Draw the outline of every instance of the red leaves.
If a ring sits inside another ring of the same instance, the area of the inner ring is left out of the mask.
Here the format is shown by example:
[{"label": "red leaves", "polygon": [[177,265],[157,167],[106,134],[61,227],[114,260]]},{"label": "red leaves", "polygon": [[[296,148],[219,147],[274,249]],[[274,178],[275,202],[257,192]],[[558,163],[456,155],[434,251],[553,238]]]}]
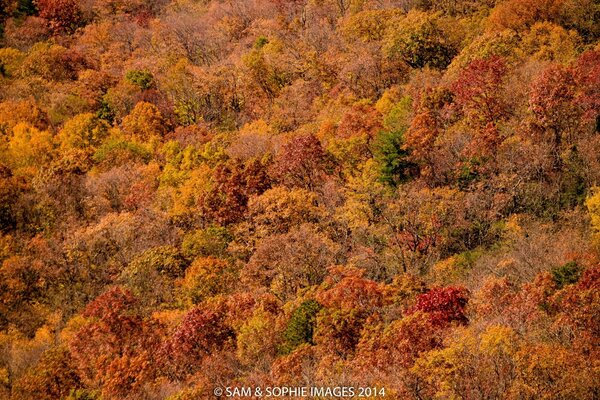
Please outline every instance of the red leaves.
[{"label": "red leaves", "polygon": [[594,267],[585,271],[577,284],[567,287],[564,294],[560,298],[560,309],[563,315],[560,321],[568,324],[575,328],[586,336],[586,346],[592,344],[598,345],[600,334],[600,267]]},{"label": "red leaves", "polygon": [[568,115],[570,106],[575,94],[575,83],[571,69],[558,65],[551,65],[539,75],[532,85],[529,100],[531,110],[540,124],[554,129],[558,129],[562,119]]},{"label": "red leaves", "polygon": [[577,121],[582,117],[587,120],[594,120],[600,113],[600,51],[590,51],[581,55],[579,59],[569,68],[558,64],[551,65],[542,72],[532,84],[529,101],[531,110],[536,118],[537,122],[546,128],[559,131],[563,131],[578,127]]},{"label": "red leaves", "polygon": [[113,287],[88,304],[84,313],[84,316],[98,318],[104,321],[110,321],[123,313],[136,303],[136,300],[132,293],[119,287]]},{"label": "red leaves", "polygon": [[195,372],[202,364],[203,359],[213,353],[222,350],[234,336],[234,332],[226,322],[225,308],[221,305],[212,305],[194,308],[187,313],[164,348],[166,355],[172,362],[173,371],[176,375],[181,377]]},{"label": "red leaves", "polygon": [[203,197],[201,207],[205,215],[209,218],[222,225],[225,225],[237,222],[245,215],[249,198],[253,195],[259,195],[270,188],[270,180],[267,174],[266,167],[259,160],[254,160],[244,164],[238,160],[230,164],[222,164],[217,167],[213,175],[214,183],[213,189]]},{"label": "red leaves", "polygon": [[486,59],[474,60],[462,71],[458,79],[453,86],[453,90],[456,96],[456,102],[463,107],[468,117],[480,125],[484,126],[491,122],[495,122],[506,114],[507,106],[500,96],[500,92],[504,77],[507,71],[506,65],[504,59],[496,56]]},{"label": "red leaves", "polygon": [[100,386],[104,395],[120,397],[136,392],[155,377],[159,369],[157,350],[162,332],[161,326],[152,320],[146,320],[136,313],[134,307],[136,300],[129,291],[116,287],[109,290],[90,303],[83,314],[92,318],[69,341],[69,347],[80,373],[90,385]]},{"label": "red leaves", "polygon": [[285,185],[291,187],[301,187],[309,190],[313,190],[322,183],[326,166],[326,155],[319,140],[313,134],[300,136],[294,138],[284,145],[274,164],[272,171],[277,178]]},{"label": "red leaves", "polygon": [[447,287],[445,288],[434,288],[418,297],[415,305],[408,313],[413,313],[417,311],[422,311],[428,313],[433,323],[439,326],[444,326],[455,321],[461,324],[467,324],[468,320],[465,314],[465,307],[469,299],[467,290],[460,287]]},{"label": "red leaves", "polygon": [[[579,92],[576,98],[577,102],[584,110],[584,118],[591,120],[596,119],[600,117],[600,51],[589,51],[582,54],[574,65],[574,77],[579,87]],[[599,129],[597,124],[596,129]]]},{"label": "red leaves", "polygon": [[460,106],[467,117],[467,122],[475,129],[475,138],[469,149],[477,154],[491,154],[503,140],[495,125],[507,116],[509,111],[508,105],[503,98],[502,87],[507,68],[503,58],[494,56],[489,58],[474,60],[462,71],[458,79],[452,86],[456,103]]},{"label": "red leaves", "polygon": [[82,14],[80,8],[75,0],[39,0],[36,2],[39,10],[39,16],[48,20],[51,28],[55,33],[65,32],[69,33],[74,31],[81,23],[82,19]]}]

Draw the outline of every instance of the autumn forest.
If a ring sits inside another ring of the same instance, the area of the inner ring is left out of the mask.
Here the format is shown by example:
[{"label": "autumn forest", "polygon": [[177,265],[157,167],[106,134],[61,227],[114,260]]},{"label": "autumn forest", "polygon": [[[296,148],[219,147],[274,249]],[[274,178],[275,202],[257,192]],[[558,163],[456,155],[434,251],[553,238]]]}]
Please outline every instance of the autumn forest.
[{"label": "autumn forest", "polygon": [[228,398],[220,389],[281,387],[374,388],[365,399],[563,400],[600,399],[600,0],[0,0],[0,400],[183,400]]}]

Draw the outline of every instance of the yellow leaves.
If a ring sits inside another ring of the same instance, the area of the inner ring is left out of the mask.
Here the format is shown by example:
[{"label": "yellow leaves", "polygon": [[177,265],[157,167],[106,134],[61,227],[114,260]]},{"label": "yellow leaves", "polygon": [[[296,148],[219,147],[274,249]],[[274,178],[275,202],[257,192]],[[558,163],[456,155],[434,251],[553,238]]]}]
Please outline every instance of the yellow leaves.
[{"label": "yellow leaves", "polygon": [[72,341],[77,333],[85,326],[91,323],[90,319],[84,317],[80,315],[76,315],[69,320],[66,324],[64,328],[60,332],[59,337],[62,343],[68,343]]},{"label": "yellow leaves", "polygon": [[[54,342],[54,338],[52,330],[48,326],[44,326],[37,330],[34,337],[30,339],[19,332],[11,329],[5,332],[0,333],[0,350],[3,354],[3,361],[7,363],[13,377],[22,374],[29,367],[35,364],[43,352],[51,346]],[[0,380],[3,373],[0,369]]]},{"label": "yellow leaves", "polygon": [[8,368],[0,368],[0,385],[7,386],[9,385],[10,381],[10,374]]},{"label": "yellow leaves", "polygon": [[9,134],[17,124],[25,122],[30,124],[39,128],[44,125],[45,116],[40,108],[38,107],[33,99],[27,99],[29,100],[13,101],[7,101],[0,103],[0,133]]},{"label": "yellow leaves", "polygon": [[380,173],[376,162],[371,159],[363,165],[361,173],[354,176],[349,177],[345,192],[346,198],[346,202],[339,211],[339,216],[348,222],[349,226],[353,229],[366,229],[377,221],[378,214],[383,206],[383,200],[386,192],[386,188],[379,180]]},{"label": "yellow leaves", "polygon": [[563,63],[567,63],[573,60],[577,56],[578,50],[581,45],[581,39],[575,31],[568,31],[560,26],[547,22],[538,22],[532,26],[529,32],[523,37],[521,47],[525,54],[531,54],[534,59],[546,61],[557,61]]},{"label": "yellow leaves", "polygon": [[597,384],[597,371],[594,370],[589,358],[559,344],[545,343],[541,344],[533,344],[523,348],[515,357],[519,374],[508,395],[508,399],[534,398],[547,400],[561,398],[587,398]]},{"label": "yellow leaves", "polygon": [[281,233],[288,231],[292,227],[301,225],[302,223],[319,221],[324,216],[324,210],[320,209],[317,204],[317,194],[303,189],[289,189],[279,186],[269,190],[257,197],[252,198],[249,203],[249,215],[253,222],[256,230],[257,237],[264,237],[270,234]]},{"label": "yellow leaves", "polygon": [[109,126],[105,121],[98,119],[93,113],[84,113],[76,116],[67,121],[58,135],[58,140],[63,148],[83,148],[94,147],[100,144],[102,140],[108,136],[109,132]]},{"label": "yellow leaves", "polygon": [[444,69],[452,60],[459,48],[460,43],[455,40],[459,39],[449,29],[456,25],[448,23],[448,19],[437,13],[428,13],[412,9],[402,21],[391,26],[386,35],[383,42],[383,51],[386,56],[392,59],[399,59],[405,62],[413,68],[423,68],[427,66],[436,69]]},{"label": "yellow leaves", "polygon": [[479,350],[483,353],[491,356],[505,354],[513,355],[517,349],[518,338],[516,333],[511,328],[503,326],[492,326],[482,333],[480,339]]},{"label": "yellow leaves", "polygon": [[402,18],[404,14],[402,10],[398,9],[386,9],[382,10],[367,10],[352,15],[345,20],[341,28],[342,34],[349,40],[354,40],[359,39],[364,42],[368,42],[381,40],[384,36],[388,28],[391,24],[396,23]]},{"label": "yellow leaves", "polygon": [[128,116],[124,118],[122,123],[124,132],[136,140],[146,141],[157,138],[161,138],[167,133],[166,123],[157,107],[150,103],[144,102],[139,102],[134,108]]},{"label": "yellow leaves", "polygon": [[64,56],[67,51],[65,47],[55,44],[38,42],[28,51],[27,55],[23,61],[20,70],[21,74],[25,76],[37,78],[42,78],[46,80],[60,80],[69,77],[70,73],[66,67]]},{"label": "yellow leaves", "polygon": [[454,399],[471,398],[477,394],[486,398],[500,398],[513,383],[514,356],[520,347],[520,342],[515,332],[510,328],[502,326],[491,326],[479,334],[473,327],[457,329],[451,337],[446,348],[431,351],[422,355],[416,362],[412,370],[432,387],[435,393],[435,398],[444,399]]},{"label": "yellow leaves", "polygon": [[388,89],[383,93],[379,99],[375,104],[375,109],[382,115],[387,115],[394,107],[398,101],[402,98],[402,94],[400,88],[396,86]]},{"label": "yellow leaves", "polygon": [[276,342],[278,335],[274,334],[274,329],[277,325],[273,315],[259,308],[254,311],[251,318],[246,321],[239,329],[236,336],[237,342],[237,355],[240,360],[247,365],[257,366],[262,365],[268,369],[273,356],[276,350]]},{"label": "yellow leaves", "polygon": [[503,234],[507,239],[514,239],[522,237],[523,233],[523,229],[521,225],[521,219],[519,215],[514,214],[509,217],[504,225]]},{"label": "yellow leaves", "polygon": [[214,296],[225,293],[232,287],[236,279],[236,274],[234,268],[226,261],[213,257],[197,258],[186,271],[184,279],[180,280],[180,285],[186,297],[191,303],[196,304]]},{"label": "yellow leaves", "polygon": [[20,175],[32,175],[47,162],[51,159],[53,151],[52,138],[51,134],[47,131],[42,131],[26,123],[19,123],[13,129],[13,133],[8,142],[6,151],[2,155],[4,162]]},{"label": "yellow leaves", "polygon": [[181,221],[191,218],[197,211],[198,199],[208,192],[211,186],[210,178],[212,174],[211,168],[207,164],[203,164],[193,171],[189,172],[188,179],[183,182],[176,188],[162,187],[159,194],[162,198],[164,202],[164,207],[168,209],[170,216]]},{"label": "yellow leaves", "polygon": [[11,76],[15,74],[18,70],[25,56],[25,54],[19,50],[12,48],[0,48],[0,76]]},{"label": "yellow leaves", "polygon": [[593,241],[596,246],[600,246],[600,191],[598,187],[594,187],[591,192],[592,194],[587,198],[585,203],[590,217],[590,225],[592,236]]}]

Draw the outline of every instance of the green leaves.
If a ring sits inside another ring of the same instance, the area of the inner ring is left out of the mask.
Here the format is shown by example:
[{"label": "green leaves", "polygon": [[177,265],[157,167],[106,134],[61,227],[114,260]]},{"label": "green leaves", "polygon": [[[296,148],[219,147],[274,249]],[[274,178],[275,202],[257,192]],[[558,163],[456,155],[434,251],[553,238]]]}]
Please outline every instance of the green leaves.
[{"label": "green leaves", "polygon": [[316,300],[306,300],[297,308],[293,312],[288,323],[283,335],[284,341],[283,345],[281,347],[281,353],[286,354],[292,352],[295,348],[304,343],[314,344],[313,338],[316,322],[316,317],[322,307]]}]

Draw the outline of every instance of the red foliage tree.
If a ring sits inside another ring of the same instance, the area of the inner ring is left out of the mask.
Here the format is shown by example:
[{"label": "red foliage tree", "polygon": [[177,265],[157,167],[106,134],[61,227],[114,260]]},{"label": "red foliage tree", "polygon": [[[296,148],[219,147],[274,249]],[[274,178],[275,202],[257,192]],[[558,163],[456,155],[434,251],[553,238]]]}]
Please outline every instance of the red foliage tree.
[{"label": "red foliage tree", "polygon": [[558,169],[562,163],[561,156],[561,150],[564,141],[569,139],[580,117],[580,108],[573,102],[576,92],[576,85],[571,69],[560,65],[551,65],[540,74],[534,81],[531,86],[529,101],[529,107],[534,116],[537,127],[543,141],[549,141],[554,161],[554,166]]},{"label": "red foliage tree", "polygon": [[507,71],[506,63],[503,58],[494,56],[487,59],[474,60],[463,70],[452,87],[456,102],[462,109],[469,121],[476,131],[478,142],[483,145],[489,150],[493,150],[501,141],[495,125],[508,114],[508,106],[502,97],[502,84]]},{"label": "red foliage tree", "polygon": [[330,276],[325,279],[324,286],[327,288],[318,293],[317,300],[322,304],[329,308],[333,308],[349,310],[362,310],[373,311],[384,304],[384,298],[383,287],[376,282],[362,277],[364,271],[356,269],[339,267],[333,267],[329,269]]},{"label": "red foliage tree", "polygon": [[428,313],[433,323],[438,326],[444,326],[455,321],[461,324],[466,324],[468,320],[464,310],[469,298],[467,290],[459,287],[446,287],[444,288],[433,288],[428,292],[423,294],[418,297],[416,303],[408,313],[412,313],[419,311]]},{"label": "red foliage tree", "polygon": [[576,97],[576,103],[583,108],[585,120],[591,120],[596,123],[595,131],[600,131],[600,51],[587,51],[579,57],[574,66],[574,77],[578,87],[578,93]]},{"label": "red foliage tree", "polygon": [[77,29],[82,23],[83,16],[77,1],[73,0],[37,0],[37,5],[39,12],[39,16],[48,20],[51,28],[55,33],[61,33],[63,32],[70,33]]},{"label": "red foliage tree", "polygon": [[327,158],[325,153],[318,138],[312,135],[297,136],[284,145],[282,150],[276,159],[272,169],[273,176],[287,186],[292,187],[301,187],[309,190],[313,190],[321,184],[323,180],[327,164]]},{"label": "red foliage tree", "polygon": [[136,300],[129,291],[116,287],[107,291],[89,304],[83,314],[90,321],[79,329],[69,342],[70,351],[82,377],[91,387],[99,387],[107,398],[115,397],[120,398],[141,391],[144,384],[152,381],[159,371],[159,358],[156,350],[160,342],[161,326],[151,320],[146,320],[135,312]]},{"label": "red foliage tree", "polygon": [[231,163],[217,165],[213,175],[214,184],[212,188],[201,200],[201,208],[203,212],[208,218],[213,220],[222,225],[226,225],[239,221],[246,213],[249,197],[255,195],[259,195],[269,189],[271,184],[267,171],[266,166],[258,160],[252,160],[244,164],[238,160]]},{"label": "red foliage tree", "polygon": [[204,359],[212,354],[225,348],[234,338],[234,333],[231,327],[226,323],[226,308],[223,303],[196,307],[187,313],[178,327],[163,348],[163,352],[168,360],[168,371],[176,377],[183,377],[196,371],[201,367]]}]

